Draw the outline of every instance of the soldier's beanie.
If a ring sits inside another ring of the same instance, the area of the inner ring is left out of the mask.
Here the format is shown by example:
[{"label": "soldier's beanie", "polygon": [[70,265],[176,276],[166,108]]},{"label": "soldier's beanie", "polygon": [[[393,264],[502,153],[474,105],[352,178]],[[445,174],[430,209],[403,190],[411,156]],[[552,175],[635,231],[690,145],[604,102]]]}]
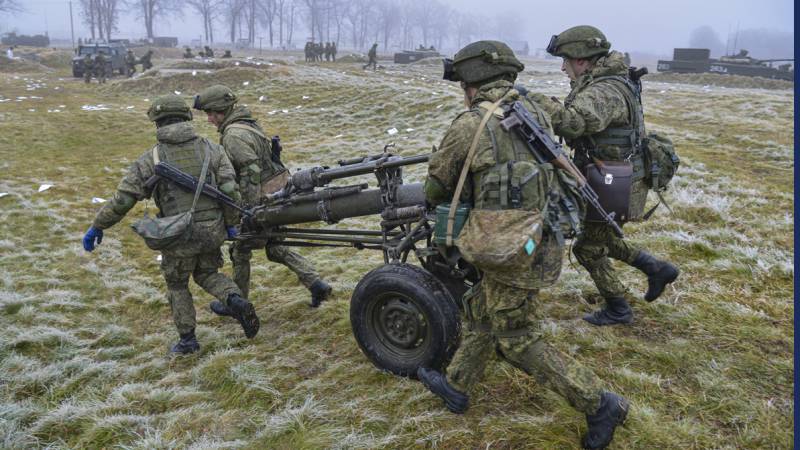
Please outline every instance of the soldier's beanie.
[{"label": "soldier's beanie", "polygon": [[205,111],[224,111],[237,102],[238,98],[232,90],[226,86],[222,85],[214,85],[201,91],[195,98],[193,108]]},{"label": "soldier's beanie", "polygon": [[468,84],[474,84],[492,81],[503,75],[510,75],[516,79],[516,74],[524,70],[524,66],[516,57],[512,49],[506,44],[500,41],[482,40],[467,45],[455,54],[453,60],[453,66],[457,76],[456,81],[463,81]]},{"label": "soldier's beanie", "polygon": [[598,28],[587,25],[579,25],[568,29],[557,35],[552,38],[547,50],[552,56],[564,57],[576,59],[586,59],[594,56],[607,54],[611,48],[611,44],[603,33]]},{"label": "soldier's beanie", "polygon": [[157,97],[152,103],[147,113],[148,117],[151,121],[155,122],[168,117],[179,117],[188,120],[192,120],[192,114],[190,109],[184,100],[180,96],[173,94],[169,94],[163,96]]}]

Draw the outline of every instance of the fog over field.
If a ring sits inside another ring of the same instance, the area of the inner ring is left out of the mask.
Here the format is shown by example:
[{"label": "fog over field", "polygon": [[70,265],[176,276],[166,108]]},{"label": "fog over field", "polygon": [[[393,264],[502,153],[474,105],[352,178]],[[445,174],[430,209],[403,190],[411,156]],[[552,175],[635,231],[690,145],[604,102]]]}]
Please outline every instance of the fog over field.
[{"label": "fog over field", "polygon": [[[413,24],[432,27],[428,35],[416,34],[413,44],[438,44],[437,29],[445,34],[444,47],[452,52],[458,48],[456,34],[470,34],[469,38],[492,38],[527,41],[532,49],[545,47],[550,36],[570,26],[590,23],[604,30],[616,49],[651,55],[669,55],[674,47],[689,46],[692,32],[704,26],[710,27],[730,52],[740,48],[749,49],[758,58],[785,58],[793,56],[794,2],[787,0],[745,0],[700,2],[689,0],[666,1],[614,0],[603,2],[576,0],[565,2],[533,2],[521,0],[504,0],[488,3],[479,0],[391,1],[341,0],[258,0],[255,37],[263,37],[262,44],[267,47],[269,22],[277,29],[280,15],[288,16],[293,6],[295,18],[293,44],[300,48],[312,34],[310,9],[317,8],[326,28],[324,41],[335,40],[345,47],[354,47],[347,32],[336,33],[335,27],[347,28],[353,22],[361,26],[360,11],[373,11],[365,26],[376,30],[367,34],[381,35],[380,29],[390,27],[392,52],[402,46],[402,17],[408,13]],[[175,36],[185,43],[204,38],[203,18],[191,4],[214,4],[211,21],[217,43],[230,43],[231,10],[247,14],[247,0],[177,2],[173,0],[111,0],[118,19],[111,37],[137,39],[146,36],[146,28],[142,19],[142,5],[147,1],[164,6],[164,13],[155,12],[154,35]],[[69,5],[67,0],[15,0],[26,12],[12,16],[0,12],[0,33],[14,30],[28,34],[49,33],[52,39],[70,39]],[[81,7],[89,0],[72,2],[76,38],[91,36]],[[249,36],[245,30],[237,32],[237,38]],[[334,28],[330,37],[326,27]],[[386,17],[379,11],[389,11]]]},{"label": "fog over field", "polygon": [[[110,198],[133,162],[155,145],[155,128],[146,113],[156,97],[172,93],[191,103],[195,94],[214,83],[230,86],[268,134],[282,137],[282,159],[291,172],[381,153],[387,145],[398,156],[428,155],[464,107],[460,84],[443,80],[441,55],[405,64],[394,63],[393,52],[425,44],[448,54],[470,41],[488,36],[531,45],[516,83],[562,101],[571,89],[560,60],[536,52],[552,34],[577,23],[592,23],[605,30],[615,49],[630,50],[634,64],[649,66],[641,94],[647,130],[672,139],[681,164],[664,196],[671,210],[661,205],[649,221],[625,224],[626,238],[675,263],[682,273],[655,303],[643,301],[648,280],[632,267],[614,263],[634,296],[635,321],[628,326],[593,327],[580,317],[598,308],[595,285],[566,246],[560,280],[540,293],[543,331],[554,346],[595,372],[607,388],[624,395],[632,404],[625,427],[618,428],[610,449],[790,449],[794,439],[794,82],[716,73],[656,73],[655,60],[689,44],[708,47],[716,57],[746,47],[755,57],[789,57],[793,49],[792,1],[562,3],[492,2],[492,12],[480,1],[414,1],[258,0],[259,5],[283,5],[272,17],[273,48],[269,48],[269,15],[263,9],[252,22],[223,8],[210,15],[210,29],[189,7],[154,17],[152,35],[179,37],[177,49],[136,41],[147,36],[145,24],[127,5],[110,24],[94,27],[95,38],[127,38],[137,59],[153,49],[152,69],[138,65],[131,78],[115,72],[104,85],[75,73],[66,1],[0,0],[0,32],[49,33],[49,47],[16,46],[12,60],[0,53],[0,449],[387,449],[430,448],[573,449],[586,429],[586,418],[555,393],[506,363],[491,362],[464,415],[453,415],[420,382],[376,368],[353,331],[353,298],[366,275],[385,264],[381,251],[353,246],[298,249],[333,287],[332,297],[315,310],[309,307],[309,293],[285,266],[269,262],[262,251],[253,252],[250,298],[262,322],[257,337],[246,340],[237,321],[210,312],[212,297],[190,282],[197,314],[198,353],[176,357],[167,352],[177,339],[157,251],[149,250],[129,225],[155,208],[151,201],[138,203],[91,254],[80,243],[97,212]],[[296,225],[305,230],[359,228],[377,232],[387,219],[376,214],[327,224],[320,221]],[[336,61],[308,61],[301,49],[308,39],[335,40],[338,32],[341,47]],[[217,143],[218,131],[199,110],[191,123],[198,134]],[[367,318],[387,336],[398,322],[377,307]],[[92,35],[78,0],[73,1],[76,41]],[[436,315],[422,313],[412,300],[408,315],[423,330],[434,329]],[[414,164],[402,170],[405,185],[424,181],[426,164]],[[376,176],[368,174],[333,182],[333,186],[377,185]],[[453,322],[460,320],[450,286],[427,290],[450,302]],[[379,42],[377,70],[363,70],[370,43]],[[232,46],[232,40],[263,37],[262,44]],[[207,42],[216,51],[215,59],[198,55]],[[227,241],[222,272],[232,274]],[[413,343],[426,350],[433,331]],[[417,268],[426,248],[406,261]],[[219,8],[256,3],[224,0]],[[192,45],[193,57],[183,57],[183,44]],[[648,209],[659,200],[650,192]]]}]

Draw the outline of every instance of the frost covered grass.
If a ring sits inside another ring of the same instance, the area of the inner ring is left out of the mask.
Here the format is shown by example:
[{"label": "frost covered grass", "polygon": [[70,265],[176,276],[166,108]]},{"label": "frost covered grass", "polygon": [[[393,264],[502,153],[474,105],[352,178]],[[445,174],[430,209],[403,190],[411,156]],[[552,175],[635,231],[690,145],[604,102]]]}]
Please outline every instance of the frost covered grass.
[{"label": "frost covered grass", "polygon": [[[389,66],[377,72],[362,71],[358,63],[305,65],[281,55],[275,66],[227,68],[211,74],[179,73],[113,81],[101,89],[70,78],[65,70],[0,73],[0,193],[0,273],[0,448],[424,448],[575,448],[585,420],[559,398],[509,366],[491,365],[465,416],[453,416],[418,383],[379,372],[361,355],[349,329],[348,300],[359,278],[383,261],[378,253],[348,249],[301,249],[334,285],[334,298],[317,311],[306,307],[308,295],[286,268],[268,263],[262,253],[254,257],[252,298],[263,321],[259,337],[247,341],[234,321],[213,316],[206,307],[211,298],[194,287],[202,351],[189,357],[167,358],[167,346],[176,339],[156,258],[127,227],[145,208],[139,204],[124,222],[110,230],[94,255],[83,252],[79,242],[97,207],[92,197],[109,198],[126,166],[153,144],[154,129],[144,116],[152,97],[177,90],[189,98],[202,83],[230,83],[270,132],[282,136],[285,159],[292,168],[335,163],[338,159],[377,153],[391,141],[404,156],[430,151],[462,106],[457,85],[441,82],[438,65]],[[683,276],[656,303],[635,302],[636,321],[630,327],[596,329],[576,319],[593,308],[584,299],[593,287],[585,273],[567,262],[558,286],[541,293],[549,317],[545,328],[559,347],[597,372],[614,389],[632,400],[629,424],[618,432],[613,448],[790,448],[792,440],[793,268],[793,92],[650,82],[645,93],[648,127],[671,136],[683,161],[667,197],[675,214],[661,209],[650,222],[625,226],[630,239],[678,263]],[[569,85],[554,63],[529,61],[519,81],[548,95],[565,96]],[[632,289],[641,296],[647,284],[633,269],[621,268]],[[198,114],[194,123],[200,132],[216,141],[216,131]],[[422,180],[423,166],[406,170],[408,180]],[[376,227],[369,217],[348,223]],[[38,193],[41,184],[54,185]]]}]

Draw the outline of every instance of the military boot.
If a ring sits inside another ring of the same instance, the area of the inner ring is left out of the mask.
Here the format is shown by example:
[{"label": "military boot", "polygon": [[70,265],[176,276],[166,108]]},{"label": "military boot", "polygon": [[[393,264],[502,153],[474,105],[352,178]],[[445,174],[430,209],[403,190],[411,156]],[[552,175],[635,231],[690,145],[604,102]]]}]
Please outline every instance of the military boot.
[{"label": "military boot", "polygon": [[258,317],[252,304],[237,294],[231,294],[227,300],[227,305],[232,317],[234,317],[241,325],[247,338],[251,338],[255,337],[260,327],[260,322]]},{"label": "military boot", "polygon": [[640,251],[638,255],[631,265],[644,273],[648,276],[648,289],[644,297],[646,301],[651,302],[657,299],[663,292],[666,286],[676,280],[679,274],[678,268],[672,264],[666,261],[661,261],[644,251]]},{"label": "military boot", "polygon": [[630,324],[633,320],[633,312],[624,297],[611,297],[606,299],[606,304],[605,308],[598,310],[583,317],[584,320],[594,325],[601,326],[620,324]]},{"label": "military boot", "polygon": [[417,376],[426,388],[445,401],[445,404],[448,410],[456,414],[462,414],[469,408],[469,397],[465,394],[452,387],[447,381],[446,377],[436,370],[420,367],[417,371]]},{"label": "military boot", "polygon": [[332,290],[331,286],[321,279],[317,279],[319,280],[314,281],[309,288],[312,296],[311,301],[311,307],[317,308],[322,302],[326,300],[330,294]]},{"label": "military boot", "polygon": [[584,448],[592,450],[605,448],[609,445],[613,438],[614,432],[616,427],[624,423],[629,409],[629,402],[623,397],[611,392],[604,392],[601,396],[600,406],[595,414],[591,415],[587,414],[586,418],[588,426],[588,430],[583,442]]},{"label": "military boot", "polygon": [[216,314],[220,316],[225,316],[234,317],[229,307],[218,300],[213,300],[209,306],[211,311]]},{"label": "military boot", "polygon": [[199,350],[200,346],[196,338],[194,329],[190,330],[192,331],[186,333],[180,334],[180,340],[171,347],[170,353],[175,354],[182,354],[184,355],[193,353]]}]

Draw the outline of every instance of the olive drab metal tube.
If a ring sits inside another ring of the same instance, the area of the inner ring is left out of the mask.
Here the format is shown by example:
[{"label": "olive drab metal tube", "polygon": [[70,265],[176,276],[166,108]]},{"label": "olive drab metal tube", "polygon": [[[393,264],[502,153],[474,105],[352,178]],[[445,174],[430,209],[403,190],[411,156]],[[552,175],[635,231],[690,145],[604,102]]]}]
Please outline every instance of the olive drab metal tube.
[{"label": "olive drab metal tube", "polygon": [[[321,221],[332,223],[347,218],[379,214],[385,210],[381,189],[369,189],[350,195],[332,198],[328,200],[281,204],[256,208],[254,212],[255,221],[260,225],[266,227]],[[424,205],[425,199],[422,183],[411,183],[397,186],[395,207],[405,207],[417,205]]]}]

